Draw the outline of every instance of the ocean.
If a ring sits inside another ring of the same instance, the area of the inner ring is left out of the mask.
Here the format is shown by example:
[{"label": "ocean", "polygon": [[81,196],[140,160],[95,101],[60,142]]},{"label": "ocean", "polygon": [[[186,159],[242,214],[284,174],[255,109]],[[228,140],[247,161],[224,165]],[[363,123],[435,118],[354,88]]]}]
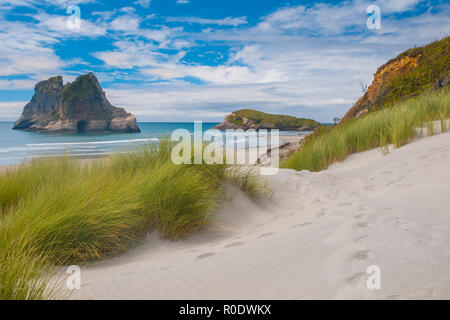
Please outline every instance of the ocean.
[{"label": "ocean", "polygon": [[[33,158],[60,155],[65,154],[65,155],[81,157],[97,157],[119,152],[123,152],[135,150],[137,146],[150,143],[152,141],[157,143],[160,137],[170,135],[175,129],[186,129],[193,133],[194,123],[190,122],[140,122],[138,124],[142,132],[135,134],[99,133],[73,134],[65,134],[29,132],[18,130],[12,130],[13,122],[0,122],[0,165],[4,165],[17,164]],[[203,123],[202,126],[203,131],[210,129],[218,123]],[[286,135],[299,134],[298,132],[280,132],[280,135]]]}]

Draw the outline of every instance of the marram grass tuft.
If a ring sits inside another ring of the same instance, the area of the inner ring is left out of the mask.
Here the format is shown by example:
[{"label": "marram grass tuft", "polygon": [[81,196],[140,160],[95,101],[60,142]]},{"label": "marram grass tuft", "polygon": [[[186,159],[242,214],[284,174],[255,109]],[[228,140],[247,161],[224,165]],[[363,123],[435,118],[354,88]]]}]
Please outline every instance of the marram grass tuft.
[{"label": "marram grass tuft", "polygon": [[55,266],[64,266],[75,263],[83,263],[124,252],[153,231],[157,232],[162,238],[172,240],[183,238],[208,225],[225,196],[224,189],[226,183],[232,183],[254,196],[257,192],[257,183],[250,173],[227,169],[226,165],[174,165],[171,160],[172,142],[162,139],[159,146],[152,144],[139,148],[136,152],[116,155],[84,164],[66,157],[33,161],[0,175],[0,299],[44,299],[60,297],[53,275]]}]

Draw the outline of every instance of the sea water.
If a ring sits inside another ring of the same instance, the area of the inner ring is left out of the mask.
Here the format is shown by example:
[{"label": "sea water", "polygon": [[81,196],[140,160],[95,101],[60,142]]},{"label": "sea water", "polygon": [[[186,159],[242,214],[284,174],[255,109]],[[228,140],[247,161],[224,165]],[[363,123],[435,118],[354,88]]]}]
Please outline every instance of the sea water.
[{"label": "sea water", "polygon": [[[142,133],[130,133],[126,134],[112,133],[89,133],[79,134],[57,133],[47,133],[31,132],[19,130],[12,130],[13,122],[0,122],[0,165],[4,165],[17,164],[33,158],[60,155],[65,155],[81,157],[98,157],[107,155],[118,152],[125,152],[135,150],[137,146],[153,142],[157,143],[161,137],[168,136],[176,129],[185,129],[193,133],[194,129],[194,123],[190,122],[144,122],[138,123]],[[218,123],[202,123],[202,131],[210,129]],[[280,132],[280,135],[284,135],[301,134],[297,132]]]}]

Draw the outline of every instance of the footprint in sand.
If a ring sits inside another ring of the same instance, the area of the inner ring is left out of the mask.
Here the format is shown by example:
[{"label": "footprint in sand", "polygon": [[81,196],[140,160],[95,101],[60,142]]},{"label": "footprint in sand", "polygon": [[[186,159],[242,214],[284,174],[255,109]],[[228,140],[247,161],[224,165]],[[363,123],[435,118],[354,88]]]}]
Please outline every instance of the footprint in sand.
[{"label": "footprint in sand", "polygon": [[227,248],[235,247],[240,246],[246,244],[243,242],[235,242],[231,243],[225,246]]},{"label": "footprint in sand", "polygon": [[375,189],[375,185],[368,185],[362,188],[366,191],[370,191]]},{"label": "footprint in sand", "polygon": [[254,229],[258,229],[258,228],[262,227],[268,223],[266,222],[264,223],[259,224],[255,226],[254,225]]},{"label": "footprint in sand", "polygon": [[161,271],[172,269],[172,267],[168,266],[164,267],[159,268],[160,272]]},{"label": "footprint in sand", "polygon": [[271,236],[277,234],[275,233],[263,233],[265,234],[261,234],[258,238],[261,238]]},{"label": "footprint in sand", "polygon": [[413,185],[411,184],[397,184],[392,187],[394,187],[400,189],[404,189],[409,187]]},{"label": "footprint in sand", "polygon": [[408,226],[408,224],[405,218],[401,217],[393,217],[395,218],[391,218],[391,223],[398,227],[399,227],[406,231],[409,229]]},{"label": "footprint in sand", "polygon": [[363,251],[359,251],[355,253],[353,257],[358,260],[367,260],[369,258],[370,254],[370,252],[366,250],[361,250]]},{"label": "footprint in sand", "polygon": [[357,243],[363,242],[361,241],[368,237],[368,235],[362,235],[364,236],[360,236],[355,238],[354,239],[353,241]]},{"label": "footprint in sand", "polygon": [[325,215],[326,213],[324,209],[320,209],[322,210],[317,214],[317,217],[321,217]]},{"label": "footprint in sand", "polygon": [[308,225],[312,223],[313,222],[303,222],[305,223],[295,224],[297,225],[292,225],[291,228],[297,228],[299,227]]},{"label": "footprint in sand", "polygon": [[362,272],[358,272],[360,273],[356,273],[352,276],[346,279],[346,283],[352,286],[357,286],[357,285],[365,282],[367,277],[367,274]]},{"label": "footprint in sand", "polygon": [[199,256],[197,256],[197,259],[202,259],[210,257],[216,254],[214,253],[207,253],[203,254]]},{"label": "footprint in sand", "polygon": [[361,222],[357,223],[357,226],[361,228],[366,228],[370,225],[369,224],[368,222]]},{"label": "footprint in sand", "polygon": [[402,181],[404,179],[403,175],[402,177],[395,179],[391,179],[393,180],[389,181],[383,185],[383,187],[387,187]]}]

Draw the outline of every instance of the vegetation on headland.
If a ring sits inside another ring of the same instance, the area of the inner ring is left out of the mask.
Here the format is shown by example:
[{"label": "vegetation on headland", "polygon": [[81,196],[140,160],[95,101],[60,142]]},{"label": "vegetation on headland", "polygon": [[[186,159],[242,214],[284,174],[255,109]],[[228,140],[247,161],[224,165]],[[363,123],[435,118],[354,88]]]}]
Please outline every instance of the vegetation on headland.
[{"label": "vegetation on headland", "polygon": [[391,107],[400,102],[444,86],[449,82],[450,72],[450,36],[421,47],[415,47],[407,50],[377,69],[373,81],[364,94],[347,113],[343,119],[346,120],[359,117],[366,113],[376,111],[387,107]]},{"label": "vegetation on headland", "polygon": [[77,81],[64,85],[62,92],[63,101],[71,104],[77,101],[84,99],[91,98],[95,98],[95,82],[93,83],[91,74],[87,74],[78,77]]},{"label": "vegetation on headland", "polygon": [[152,144],[134,153],[116,155],[106,159],[84,164],[65,158],[37,160],[0,175],[0,299],[44,299],[58,297],[59,292],[53,276],[56,267],[85,262],[124,252],[154,230],[164,239],[176,240],[187,236],[209,224],[225,195],[224,188],[230,183],[253,195],[258,194],[259,184],[248,171],[235,168],[231,170],[224,165],[174,165],[171,160],[172,142],[163,139],[158,146]]},{"label": "vegetation on headland", "polygon": [[249,120],[257,124],[273,124],[277,128],[297,128],[306,127],[315,128],[320,126],[319,123],[311,119],[301,118],[285,115],[271,114],[249,109],[240,109],[242,110],[235,111],[226,117],[226,121],[234,124],[239,126],[243,126],[245,119]]},{"label": "vegetation on headland", "polygon": [[434,89],[437,80],[444,79],[450,75],[450,36],[438,41],[436,41],[422,47],[414,47],[399,55],[396,59],[401,59],[405,57],[417,58],[417,66],[413,68],[408,72],[395,77],[389,87],[385,89],[386,93],[382,100],[374,107],[377,108],[391,106],[398,102]]},{"label": "vegetation on headland", "polygon": [[348,155],[379,147],[387,147],[390,143],[397,147],[403,146],[412,140],[416,134],[416,128],[428,127],[428,134],[434,134],[437,126],[433,125],[438,119],[443,132],[448,129],[447,121],[450,117],[450,88],[444,88],[438,92],[428,93],[399,103],[392,108],[387,108],[374,112],[369,113],[358,119],[348,120],[335,127],[324,127],[319,129],[313,134],[306,138],[301,149],[282,162],[282,167],[301,170],[319,171],[325,169],[331,164],[337,161],[343,161]]}]

